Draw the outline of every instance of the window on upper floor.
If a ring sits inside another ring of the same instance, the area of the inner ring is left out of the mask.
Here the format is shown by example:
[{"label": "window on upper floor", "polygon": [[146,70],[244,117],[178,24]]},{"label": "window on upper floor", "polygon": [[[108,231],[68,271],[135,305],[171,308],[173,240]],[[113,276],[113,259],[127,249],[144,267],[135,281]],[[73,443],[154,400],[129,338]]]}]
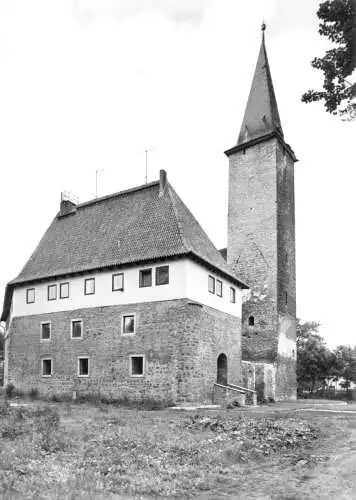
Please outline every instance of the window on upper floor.
[{"label": "window on upper floor", "polygon": [[112,291],[123,291],[124,289],[124,274],[122,273],[112,274]]},{"label": "window on upper floor", "polygon": [[26,290],[26,303],[29,304],[34,303],[35,301],[35,288],[30,288]]},{"label": "window on upper floor", "polygon": [[86,295],[90,295],[95,294],[95,278],[88,278],[84,280],[84,294]]},{"label": "window on upper floor", "polygon": [[223,285],[222,281],[217,279],[216,282],[216,292],[217,296],[222,297],[223,295]]},{"label": "window on upper floor", "polygon": [[52,374],[53,367],[52,358],[43,358],[41,364],[42,364],[41,368],[41,372],[43,377],[50,377]]},{"label": "window on upper floor", "polygon": [[47,295],[48,301],[55,300],[57,299],[57,286],[56,284],[54,285],[48,285],[47,290]]},{"label": "window on upper floor", "polygon": [[148,268],[150,269],[144,269],[139,271],[139,287],[151,287],[152,285],[152,268]]},{"label": "window on upper floor", "polygon": [[130,358],[130,375],[133,377],[140,377],[144,376],[144,356],[142,355],[131,355]]},{"label": "window on upper floor", "polygon": [[49,322],[42,322],[41,325],[41,340],[50,340],[51,336],[51,323]]},{"label": "window on upper floor", "polygon": [[60,283],[60,299],[69,298],[69,282],[63,282],[65,283]]},{"label": "window on upper floor", "polygon": [[71,321],[71,338],[75,339],[76,338],[82,338],[83,334],[83,327],[82,320],[80,319],[75,319]]},{"label": "window on upper floor", "polygon": [[254,316],[250,316],[248,319],[248,325],[250,326],[254,326],[255,324],[255,320]]},{"label": "window on upper floor", "polygon": [[162,285],[169,284],[169,266],[167,265],[164,266],[156,267],[156,284],[157,286]]},{"label": "window on upper floor", "polygon": [[232,303],[236,303],[236,292],[235,288],[231,287],[230,288],[230,302]]},{"label": "window on upper floor", "polygon": [[77,373],[79,377],[88,377],[89,375],[89,358],[87,357],[81,356],[79,357],[78,358],[78,369]]},{"label": "window on upper floor", "polygon": [[213,294],[215,294],[215,278],[213,276],[209,275],[208,278],[208,291]]},{"label": "window on upper floor", "polygon": [[136,333],[136,315],[134,314],[128,314],[122,316],[122,325],[121,332],[122,330],[122,335],[132,335]]}]

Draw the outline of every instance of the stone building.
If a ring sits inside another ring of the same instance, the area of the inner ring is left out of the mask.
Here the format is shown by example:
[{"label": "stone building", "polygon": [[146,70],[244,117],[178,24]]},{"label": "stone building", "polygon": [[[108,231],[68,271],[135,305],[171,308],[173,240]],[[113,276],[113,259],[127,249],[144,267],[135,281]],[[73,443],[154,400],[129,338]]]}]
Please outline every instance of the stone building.
[{"label": "stone building", "polygon": [[177,403],[189,401],[208,402],[232,392],[235,398],[243,398],[256,388],[262,397],[295,398],[295,253],[293,163],[296,159],[292,150],[284,140],[263,39],[250,94],[237,145],[226,152],[230,162],[228,230],[228,247],[219,252],[169,183],[165,171],[161,171],[159,181],[80,204],[63,195],[58,213],[18,277],[7,285],[1,320],[6,321],[5,366],[5,384],[11,382],[20,390],[28,391],[34,388],[45,394],[98,394],[112,398],[146,399],[151,398]]}]

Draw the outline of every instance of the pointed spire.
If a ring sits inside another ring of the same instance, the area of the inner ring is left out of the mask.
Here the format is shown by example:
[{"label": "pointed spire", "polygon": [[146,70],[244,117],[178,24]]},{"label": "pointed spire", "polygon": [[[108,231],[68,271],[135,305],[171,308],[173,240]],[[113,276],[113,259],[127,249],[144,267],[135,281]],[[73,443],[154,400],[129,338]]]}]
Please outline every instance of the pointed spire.
[{"label": "pointed spire", "polygon": [[240,132],[237,143],[239,145],[264,136],[273,132],[278,132],[283,138],[283,133],[273,86],[267,55],[265,44],[265,32],[266,26],[264,21],[261,28],[262,32],[262,38],[260,50],[250,92]]}]

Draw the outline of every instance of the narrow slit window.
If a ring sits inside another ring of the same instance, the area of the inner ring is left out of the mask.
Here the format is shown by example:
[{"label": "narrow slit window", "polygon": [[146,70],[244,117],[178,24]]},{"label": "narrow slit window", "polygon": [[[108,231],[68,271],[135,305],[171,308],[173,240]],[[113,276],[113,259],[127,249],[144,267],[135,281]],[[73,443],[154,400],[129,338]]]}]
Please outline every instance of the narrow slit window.
[{"label": "narrow slit window", "polygon": [[156,268],[156,284],[157,286],[162,285],[169,284],[169,267],[168,265],[166,266],[161,266]]},{"label": "narrow slit window", "polygon": [[231,287],[230,288],[230,302],[232,303],[236,303],[236,292],[235,288]]},{"label": "narrow slit window", "polygon": [[152,285],[152,270],[151,268],[149,269],[144,269],[139,271],[139,287],[151,287]]},{"label": "narrow slit window", "polygon": [[124,291],[124,275],[123,273],[119,273],[117,274],[113,274],[112,277],[112,291]]},{"label": "narrow slit window", "polygon": [[215,278],[213,276],[209,275],[208,280],[208,291],[213,294],[215,294]]}]

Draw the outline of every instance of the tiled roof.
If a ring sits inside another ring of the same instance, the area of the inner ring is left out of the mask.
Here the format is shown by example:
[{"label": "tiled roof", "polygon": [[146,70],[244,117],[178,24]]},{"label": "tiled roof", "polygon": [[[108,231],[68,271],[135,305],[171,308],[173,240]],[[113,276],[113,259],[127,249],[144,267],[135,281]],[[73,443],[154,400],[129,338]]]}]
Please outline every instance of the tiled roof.
[{"label": "tiled roof", "polygon": [[236,276],[204,231],[169,183],[160,192],[160,182],[156,182],[77,205],[73,213],[62,217],[56,216],[32,255],[16,279],[10,282],[10,286],[26,282],[69,274],[141,262],[186,255],[190,255],[228,277],[239,286],[247,288]]}]

